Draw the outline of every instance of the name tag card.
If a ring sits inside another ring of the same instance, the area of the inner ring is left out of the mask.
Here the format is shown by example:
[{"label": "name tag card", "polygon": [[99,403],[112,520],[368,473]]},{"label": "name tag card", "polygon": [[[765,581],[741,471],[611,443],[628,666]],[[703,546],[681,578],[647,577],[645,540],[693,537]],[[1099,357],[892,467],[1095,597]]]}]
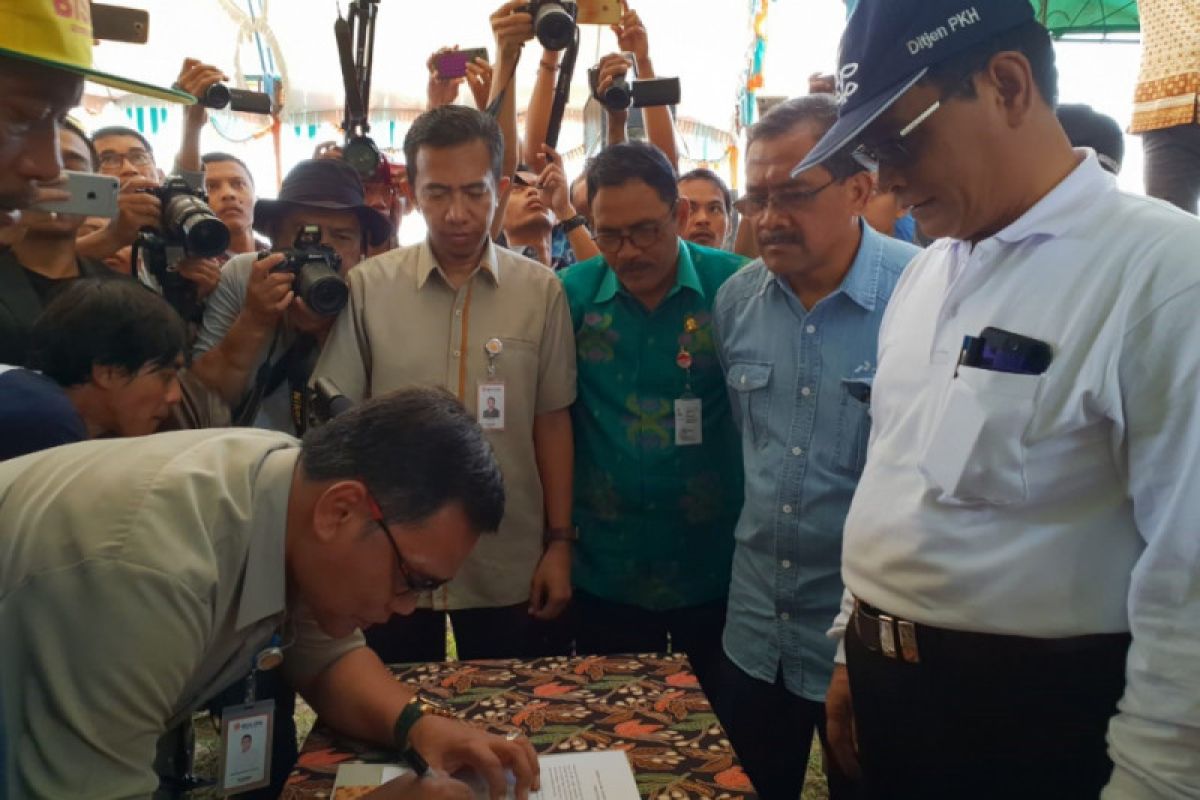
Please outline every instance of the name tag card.
[{"label": "name tag card", "polygon": [[501,381],[489,381],[479,383],[478,387],[477,408],[477,420],[481,428],[485,430],[503,431],[505,427],[505,384]]},{"label": "name tag card", "polygon": [[274,713],[274,700],[269,700],[251,704],[228,707],[222,711],[220,759],[220,790],[224,796],[230,796],[269,785]]},{"label": "name tag card", "polygon": [[676,446],[702,445],[702,401],[698,398],[679,398],[674,402],[675,416],[675,442]]}]

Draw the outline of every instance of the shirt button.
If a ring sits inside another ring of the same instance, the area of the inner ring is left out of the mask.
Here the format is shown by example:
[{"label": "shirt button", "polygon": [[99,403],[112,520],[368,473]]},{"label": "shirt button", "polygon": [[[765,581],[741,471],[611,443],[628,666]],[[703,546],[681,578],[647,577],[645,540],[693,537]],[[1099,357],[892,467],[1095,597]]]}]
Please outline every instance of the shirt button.
[{"label": "shirt button", "polygon": [[789,613],[785,611],[780,613],[780,619],[784,621],[788,621],[790,619],[790,615]]},{"label": "shirt button", "polygon": [[810,387],[803,387],[801,390],[801,396],[807,397],[811,395],[811,391]]},{"label": "shirt button", "polygon": [[461,309],[457,309],[456,311],[455,309],[455,316],[457,317],[461,317],[462,315],[462,311]]},{"label": "shirt button", "polygon": [[784,569],[790,569],[791,565],[791,564],[790,560],[786,560],[781,561],[781,567]]},{"label": "shirt button", "polygon": [[791,451],[792,455],[799,457],[803,454],[802,448],[798,447],[793,447]]},{"label": "shirt button", "polygon": [[457,349],[453,351],[453,356],[458,359],[461,355],[461,351]]},{"label": "shirt button", "polygon": [[810,334],[814,334],[816,331],[816,326],[811,324],[806,327],[806,333]]},{"label": "shirt button", "polygon": [[747,378],[744,374],[740,379],[740,383],[744,385],[745,384],[747,383]]},{"label": "shirt button", "polygon": [[791,514],[793,509],[791,505],[786,505],[786,504],[782,506],[782,512],[785,514]]}]

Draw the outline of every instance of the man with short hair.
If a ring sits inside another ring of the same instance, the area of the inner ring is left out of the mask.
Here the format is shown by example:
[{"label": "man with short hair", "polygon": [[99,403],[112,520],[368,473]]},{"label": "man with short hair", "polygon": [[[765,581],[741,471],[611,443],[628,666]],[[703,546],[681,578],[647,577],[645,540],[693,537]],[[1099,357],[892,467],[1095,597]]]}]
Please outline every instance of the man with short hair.
[{"label": "man with short hair", "polygon": [[230,231],[230,243],[222,263],[239,254],[250,253],[269,248],[269,243],[257,241],[254,235],[253,217],[256,200],[254,180],[248,166],[240,159],[232,154],[221,152],[211,152],[202,155],[204,189],[211,209]]},{"label": "man with short hair", "polygon": [[[314,312],[302,295],[302,285],[294,273],[278,270],[285,257],[275,252],[260,260],[254,252],[235,256],[222,267],[220,283],[208,303],[195,348],[194,373],[236,409],[235,422],[290,433],[302,433],[307,423],[305,388],[320,349],[337,316]],[[339,257],[342,278],[364,258],[368,244],[384,241],[391,231],[387,218],[365,205],[362,183],[355,172],[339,158],[302,161],[287,174],[277,200],[258,199],[254,207],[254,227],[275,242],[277,249],[293,249],[297,235],[315,225],[323,243]]]},{"label": "man with short hair", "polygon": [[561,274],[575,329],[580,396],[572,411],[576,437],[575,517],[580,535],[574,573],[579,653],[663,652],[685,652],[706,688],[719,658],[735,526],[742,502],[741,454],[713,338],[712,305],[719,287],[745,262],[742,258],[680,240],[690,209],[679,198],[675,171],[663,153],[648,143],[624,143],[603,149],[588,165],[587,186],[600,256],[575,265]]},{"label": "man with short hair", "polygon": [[177,374],[184,362],[185,331],[183,322],[163,299],[135,282],[104,278],[76,279],[49,304],[32,329],[27,370],[0,364],[0,461],[66,443],[104,436],[142,436],[156,431],[182,397]]},{"label": "man with short hair", "polygon": [[[79,256],[76,250],[76,233],[85,220],[81,216],[28,211],[22,215],[21,236],[8,250],[0,252],[0,364],[19,366],[28,365],[29,335],[35,320],[55,294],[78,277],[110,275],[109,270],[102,263]],[[94,172],[94,150],[86,134],[69,118],[62,121],[58,133],[59,157],[66,169],[81,172]]]},{"label": "man with short hair", "polygon": [[732,201],[731,192],[719,175],[709,169],[697,168],[681,176],[678,183],[680,195],[690,208],[687,225],[682,235],[683,239],[708,247],[723,249],[730,232]]},{"label": "man with short hair", "polygon": [[157,739],[253,665],[268,669],[262,656],[276,636],[284,643],[281,670],[326,722],[350,737],[420,754],[438,772],[405,778],[389,789],[404,797],[466,797],[465,790],[444,775],[467,769],[483,774],[494,797],[513,790],[505,771],[512,770],[520,799],[537,783],[537,757],[528,742],[510,741],[423,711],[412,688],[398,682],[361,640],[360,626],[415,609],[417,595],[452,578],[483,533],[496,529],[504,508],[504,486],[494,457],[478,426],[451,396],[429,389],[410,389],[361,404],[298,440],[280,433],[244,430],[178,432],[131,440],[89,442],[56,448],[0,464],[0,678],[0,718],[14,745],[4,753],[0,780],[12,797],[147,797],[159,784],[152,767]]},{"label": "man with short hair", "polygon": [[[330,380],[352,401],[411,384],[439,386],[455,394],[485,429],[503,471],[509,502],[497,536],[482,542],[457,579],[409,619],[397,619],[367,632],[368,642],[388,661],[444,660],[447,609],[461,658],[519,657],[559,648],[543,641],[547,622],[560,616],[570,598],[572,437],[569,408],[575,397],[575,361],[570,319],[562,289],[552,270],[490,242],[498,200],[509,180],[501,175],[502,141],[495,119],[475,109],[447,104],[421,114],[409,130],[404,141],[405,159],[416,202],[428,226],[427,241],[372,258],[349,274],[351,301],[337,321],[312,375]],[[496,399],[497,416],[485,416],[488,396]]]},{"label": "man with short hair", "polygon": [[[714,307],[715,339],[742,436],[746,500],[738,524],[720,678],[712,694],[715,707],[756,790],[764,797],[798,797],[803,786],[814,728],[825,744],[824,696],[833,667],[834,644],[825,636],[830,616],[836,615],[843,589],[840,579],[842,527],[863,465],[870,426],[870,388],[875,372],[877,333],[894,286],[917,249],[874,232],[863,218],[875,181],[863,167],[844,154],[791,179],[790,170],[837,120],[837,106],[832,94],[810,94],[775,105],[747,134],[745,195],[736,203],[744,224],[751,225],[762,256],[722,285]],[[853,797],[853,790],[835,764],[826,764],[831,798]]]},{"label": "man with short hair", "polygon": [[832,632],[845,646],[826,698],[830,742],[843,768],[853,769],[857,749],[869,788],[877,797],[1084,798],[1194,797],[1200,791],[1200,549],[1196,547],[1200,474],[1200,351],[1194,345],[1200,289],[1200,222],[1158,201],[1123,193],[1089,151],[1073,150],[1053,111],[1057,90],[1053,43],[1028,3],[976,0],[967,12],[954,0],[860,0],[841,43],[840,120],[792,172],[799,176],[845,148],[878,169],[882,185],[910,206],[924,234],[942,237],[907,267],[881,325],[868,459],[844,528],[843,571],[847,594]]}]

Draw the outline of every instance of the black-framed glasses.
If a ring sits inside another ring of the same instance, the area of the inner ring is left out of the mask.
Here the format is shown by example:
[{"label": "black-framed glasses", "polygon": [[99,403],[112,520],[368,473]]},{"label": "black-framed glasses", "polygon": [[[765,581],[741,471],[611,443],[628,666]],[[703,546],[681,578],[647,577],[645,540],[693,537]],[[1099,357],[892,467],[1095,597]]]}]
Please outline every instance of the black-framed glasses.
[{"label": "black-framed glasses", "polygon": [[823,191],[839,181],[833,178],[816,189],[782,189],[759,193],[746,194],[732,204],[742,217],[754,218],[773,206],[781,214],[791,214],[802,210],[812,203]]},{"label": "black-framed glasses", "polygon": [[153,157],[144,150],[135,149],[125,153],[109,151],[100,154],[99,163],[101,167],[114,168],[119,168],[124,161],[128,161],[133,167],[142,167],[153,163]]},{"label": "black-framed glasses", "polygon": [[446,579],[432,577],[415,572],[407,564],[387,527],[381,510],[374,498],[368,495],[368,501],[372,520],[376,522],[392,549],[397,563],[397,569],[404,586],[395,586],[395,595],[402,596],[410,593],[420,594],[434,591],[447,583]]},{"label": "black-framed glasses", "polygon": [[895,135],[877,143],[862,142],[850,152],[851,157],[860,165],[869,171],[876,172],[882,164],[892,167],[901,167],[909,165],[915,160],[912,148],[903,141],[940,108],[942,101],[938,99]]},{"label": "black-framed glasses", "polygon": [[662,219],[638,224],[630,228],[626,232],[614,231],[600,231],[591,237],[597,247],[602,253],[615,254],[619,252],[625,241],[629,241],[634,247],[640,250],[644,250],[654,245],[660,239],[664,227],[675,213],[676,206],[672,205],[671,209]]}]

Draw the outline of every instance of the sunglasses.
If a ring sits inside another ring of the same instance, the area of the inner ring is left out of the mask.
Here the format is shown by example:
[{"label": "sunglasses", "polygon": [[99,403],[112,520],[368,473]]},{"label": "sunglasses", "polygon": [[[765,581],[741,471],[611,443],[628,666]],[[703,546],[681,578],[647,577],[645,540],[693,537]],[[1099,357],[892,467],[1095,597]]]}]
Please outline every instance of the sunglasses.
[{"label": "sunglasses", "polygon": [[432,577],[418,573],[411,569],[401,554],[399,549],[386,525],[381,509],[373,497],[367,495],[368,502],[372,520],[378,524],[380,530],[391,547],[395,556],[397,564],[397,569],[401,583],[395,586],[395,595],[400,596],[411,593],[418,594],[431,592],[441,587],[447,583],[446,579]]},{"label": "sunglasses", "polygon": [[938,99],[894,136],[876,143],[862,142],[850,152],[851,157],[866,170],[873,172],[878,171],[881,165],[896,168],[909,166],[916,161],[914,150],[905,140],[940,108],[942,100]]}]

